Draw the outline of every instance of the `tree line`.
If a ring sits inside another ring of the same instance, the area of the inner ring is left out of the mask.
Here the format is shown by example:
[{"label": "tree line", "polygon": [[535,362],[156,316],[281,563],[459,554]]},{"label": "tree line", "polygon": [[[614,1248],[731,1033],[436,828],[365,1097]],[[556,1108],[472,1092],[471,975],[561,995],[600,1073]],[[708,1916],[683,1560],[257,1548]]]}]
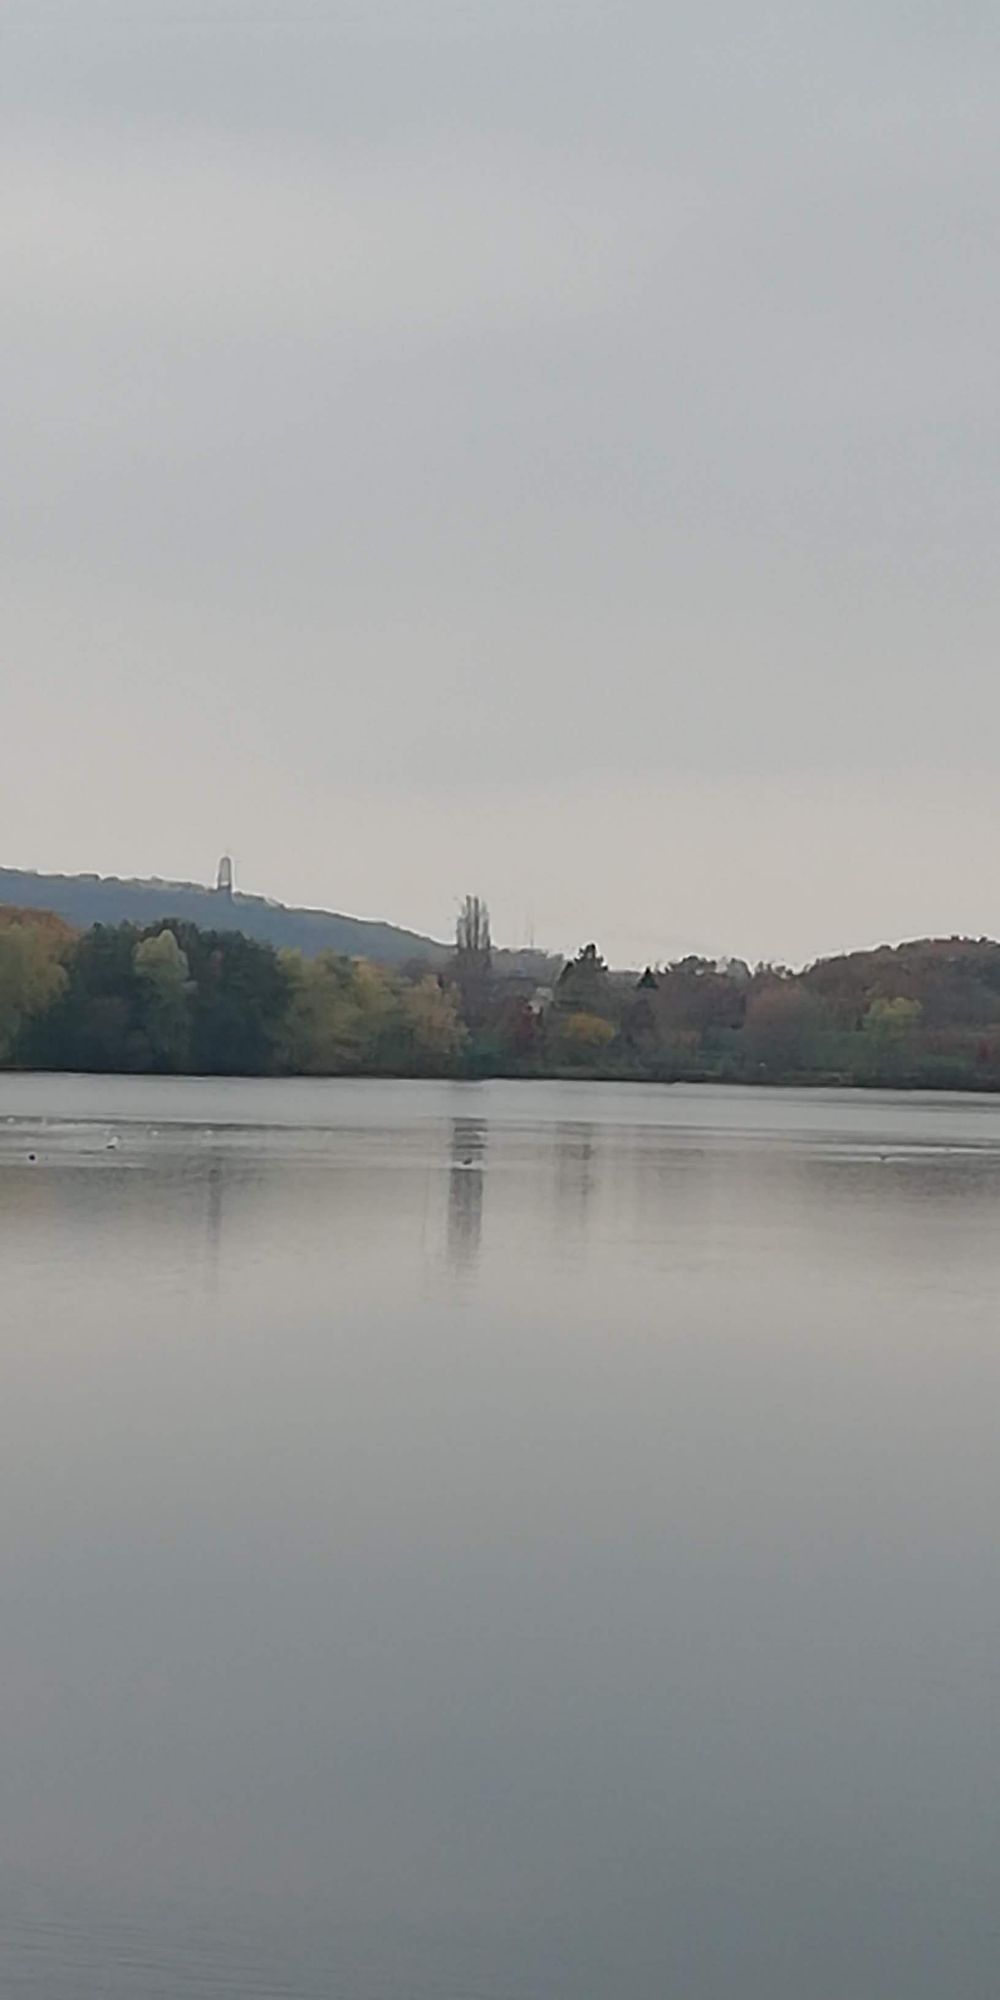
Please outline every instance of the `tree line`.
[{"label": "tree line", "polygon": [[1000,945],[988,940],[927,940],[821,960],[802,971],[693,956],[631,974],[612,971],[593,943],[565,962],[534,954],[494,954],[485,904],[469,897],[461,912],[454,951],[443,970],[416,962],[397,970],[327,952],[311,958],[228,931],[204,930],[184,921],[102,926],[77,933],[46,911],[0,910],[0,1064],[8,1068],[247,1075],[580,1076],[631,1079],[814,1083],[1000,1089]]}]

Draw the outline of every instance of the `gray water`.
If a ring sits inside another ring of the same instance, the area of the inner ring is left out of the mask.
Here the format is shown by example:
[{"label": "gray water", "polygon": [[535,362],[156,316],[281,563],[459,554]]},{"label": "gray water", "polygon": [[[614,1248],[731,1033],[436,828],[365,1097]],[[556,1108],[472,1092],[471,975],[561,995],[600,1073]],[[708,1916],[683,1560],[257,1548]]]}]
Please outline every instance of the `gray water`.
[{"label": "gray water", "polygon": [[73,2000],[819,2000],[993,2000],[1000,1989],[998,1531],[1000,1516],[1000,1106],[984,1099],[527,1084],[264,1083],[8,1077],[0,1081],[0,1237],[3,1311],[0,1479],[0,1995]]}]

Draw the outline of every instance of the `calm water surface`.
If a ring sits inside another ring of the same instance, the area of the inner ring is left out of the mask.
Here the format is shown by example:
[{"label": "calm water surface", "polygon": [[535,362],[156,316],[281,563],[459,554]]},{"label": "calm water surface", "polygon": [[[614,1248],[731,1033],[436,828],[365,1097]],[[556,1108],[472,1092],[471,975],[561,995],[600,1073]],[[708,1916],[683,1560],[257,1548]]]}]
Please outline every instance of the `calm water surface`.
[{"label": "calm water surface", "polygon": [[557,1085],[311,1084],[7,1077],[0,1081],[0,1235],[3,1309],[0,1486],[0,1994],[13,2000],[739,2000],[993,2000],[1000,1989],[1000,1562],[1000,1107],[987,1100]]}]

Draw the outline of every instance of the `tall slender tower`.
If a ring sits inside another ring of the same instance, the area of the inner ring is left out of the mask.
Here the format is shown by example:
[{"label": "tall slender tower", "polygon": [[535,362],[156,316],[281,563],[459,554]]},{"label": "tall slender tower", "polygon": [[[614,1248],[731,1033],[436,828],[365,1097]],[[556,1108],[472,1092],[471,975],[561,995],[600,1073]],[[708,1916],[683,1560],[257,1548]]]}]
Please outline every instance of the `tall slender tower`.
[{"label": "tall slender tower", "polygon": [[234,873],[232,859],[228,854],[224,854],[219,861],[216,884],[216,892],[228,900],[232,900],[234,888]]}]

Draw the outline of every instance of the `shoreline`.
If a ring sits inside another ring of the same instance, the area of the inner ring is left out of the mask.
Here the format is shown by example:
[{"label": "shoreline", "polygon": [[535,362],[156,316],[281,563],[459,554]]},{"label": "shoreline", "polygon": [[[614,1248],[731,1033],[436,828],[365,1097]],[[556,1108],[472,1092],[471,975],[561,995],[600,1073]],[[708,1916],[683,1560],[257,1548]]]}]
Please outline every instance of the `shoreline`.
[{"label": "shoreline", "polygon": [[255,1084],[402,1083],[611,1085],[662,1090],[681,1088],[754,1091],[807,1091],[811,1093],[886,1092],[901,1095],[1000,1097],[1000,1083],[989,1081],[879,1076],[853,1077],[840,1074],[788,1073],[752,1077],[703,1073],[667,1077],[624,1073],[608,1069],[548,1069],[542,1070],[382,1069],[317,1072],[210,1070],[55,1069],[18,1067],[0,1070],[0,1098],[5,1080],[36,1078],[52,1081],[80,1079],[149,1082],[197,1082]]}]

